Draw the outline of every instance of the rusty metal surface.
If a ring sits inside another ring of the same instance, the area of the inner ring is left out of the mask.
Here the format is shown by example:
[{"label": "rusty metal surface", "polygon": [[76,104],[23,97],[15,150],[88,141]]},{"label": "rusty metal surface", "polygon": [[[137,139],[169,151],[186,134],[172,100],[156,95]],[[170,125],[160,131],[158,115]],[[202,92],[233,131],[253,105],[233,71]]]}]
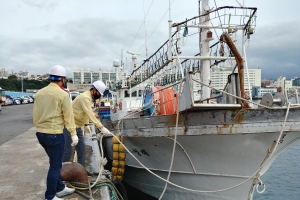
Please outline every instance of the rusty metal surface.
[{"label": "rusty metal surface", "polygon": [[[255,108],[257,109],[240,109],[214,110],[200,109],[194,110],[190,109],[179,114],[177,133],[177,142],[172,170],[172,180],[177,184],[200,190],[222,189],[224,185],[234,185],[248,179],[261,165],[270,154],[269,150],[277,139],[282,129],[287,110],[284,106],[276,109]],[[140,162],[150,169],[166,178],[170,165],[174,141],[168,138],[174,139],[174,135],[176,130],[176,115],[171,115],[153,116],[123,119],[120,128],[121,133],[124,137],[124,143],[131,153],[138,158]],[[133,186],[149,194],[154,195],[163,189],[165,183],[158,181],[156,177],[149,175],[131,155],[127,154],[126,161],[127,168],[124,179]],[[276,151],[267,165],[263,167],[262,172],[266,171],[275,158],[291,144],[300,140],[300,108],[290,108],[282,139]],[[252,194],[253,190],[249,189],[254,182],[254,178],[250,178],[248,183],[229,191],[228,194],[222,193],[222,195],[232,196],[240,194]],[[178,199],[184,199],[185,197],[179,194],[190,195],[190,193],[180,193],[176,187],[168,187],[169,194],[176,193]],[[111,157],[112,153],[108,148],[108,157]],[[175,199],[173,196],[168,199]],[[239,199],[246,199],[246,196]]]},{"label": "rusty metal surface", "polygon": [[86,184],[88,184],[88,177],[87,172],[84,167],[80,164],[76,162],[65,162],[62,167],[61,170],[61,176],[63,181],[74,181]]},{"label": "rusty metal surface", "polygon": [[[284,108],[275,110],[265,109],[260,109],[225,110],[220,110],[189,112],[179,114],[178,129],[177,135],[191,135],[214,134],[242,134],[249,133],[272,132],[276,132],[281,131],[286,111]],[[123,119],[121,130],[124,136],[136,137],[140,136],[144,137],[165,136],[169,136],[174,135],[176,124],[176,114],[171,115],[153,116]],[[300,108],[290,108],[288,117],[284,131],[295,131],[300,130]]]},{"label": "rusty metal surface", "polygon": [[[244,80],[244,61],[242,57],[239,53],[235,45],[231,39],[228,33],[225,32],[221,35],[220,40],[220,41],[225,42],[228,46],[232,52],[235,57],[238,67],[238,72],[239,76],[240,86],[241,97],[243,98],[245,97]],[[244,100],[242,100],[243,109],[244,108],[249,108],[249,107],[246,101]]]}]

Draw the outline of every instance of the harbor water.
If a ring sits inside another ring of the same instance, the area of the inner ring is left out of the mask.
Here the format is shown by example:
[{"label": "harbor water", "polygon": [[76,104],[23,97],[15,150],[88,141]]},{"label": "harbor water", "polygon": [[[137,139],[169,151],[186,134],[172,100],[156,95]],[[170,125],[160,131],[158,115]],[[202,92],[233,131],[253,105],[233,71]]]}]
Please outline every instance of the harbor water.
[{"label": "harbor water", "polygon": [[278,157],[270,167],[268,171],[260,178],[266,186],[265,192],[261,194],[255,192],[253,200],[300,200],[300,169],[299,165],[300,161],[300,141],[299,143],[294,144],[288,148],[281,154]]},{"label": "harbor water", "polygon": [[[287,148],[284,152],[280,154],[270,167],[268,171],[260,178],[266,186],[265,192],[261,194],[255,192],[253,200],[300,200],[300,169],[299,165],[300,161],[300,141]],[[288,100],[292,103],[295,103],[296,101],[294,97],[293,97]],[[260,100],[256,101],[259,102]]]}]

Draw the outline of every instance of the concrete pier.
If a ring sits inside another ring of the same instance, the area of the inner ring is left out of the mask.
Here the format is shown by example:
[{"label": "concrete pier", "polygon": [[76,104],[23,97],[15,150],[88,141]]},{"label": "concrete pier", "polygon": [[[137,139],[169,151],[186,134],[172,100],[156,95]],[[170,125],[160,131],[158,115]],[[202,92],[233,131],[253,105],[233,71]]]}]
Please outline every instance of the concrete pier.
[{"label": "concrete pier", "polygon": [[[46,178],[49,165],[48,157],[36,138],[36,132],[35,128],[32,128],[8,141],[0,146],[0,200],[33,200],[44,199],[44,195],[46,188]],[[65,200],[82,200],[87,199],[76,193],[64,197]],[[94,199],[100,199],[99,197]]]}]

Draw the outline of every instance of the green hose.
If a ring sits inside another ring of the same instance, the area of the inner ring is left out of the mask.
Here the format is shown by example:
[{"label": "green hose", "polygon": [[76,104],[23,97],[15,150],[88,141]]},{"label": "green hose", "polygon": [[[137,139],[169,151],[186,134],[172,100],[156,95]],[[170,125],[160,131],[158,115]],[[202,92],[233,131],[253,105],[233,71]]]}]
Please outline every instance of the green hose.
[{"label": "green hose", "polygon": [[[109,192],[110,194],[111,200],[123,200],[122,196],[121,195],[117,190],[113,184],[112,182],[108,181],[104,182],[100,183],[100,182],[95,185],[94,187],[98,187],[107,186],[109,188]],[[69,183],[73,186],[84,188],[88,188],[88,184],[83,183],[79,182],[71,181]]]}]

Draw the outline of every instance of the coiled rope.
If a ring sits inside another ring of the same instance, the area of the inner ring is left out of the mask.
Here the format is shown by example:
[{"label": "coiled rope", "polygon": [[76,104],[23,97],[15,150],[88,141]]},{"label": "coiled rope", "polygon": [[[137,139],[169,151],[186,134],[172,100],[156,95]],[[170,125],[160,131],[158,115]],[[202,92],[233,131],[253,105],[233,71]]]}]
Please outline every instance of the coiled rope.
[{"label": "coiled rope", "polygon": [[[109,179],[105,178],[100,181],[95,181],[93,185],[96,187],[100,187],[107,186],[109,189],[111,200],[123,200],[123,198],[119,191],[118,190],[115,186]],[[84,183],[73,181],[68,182],[69,186],[76,188],[88,188],[88,185]]]}]

